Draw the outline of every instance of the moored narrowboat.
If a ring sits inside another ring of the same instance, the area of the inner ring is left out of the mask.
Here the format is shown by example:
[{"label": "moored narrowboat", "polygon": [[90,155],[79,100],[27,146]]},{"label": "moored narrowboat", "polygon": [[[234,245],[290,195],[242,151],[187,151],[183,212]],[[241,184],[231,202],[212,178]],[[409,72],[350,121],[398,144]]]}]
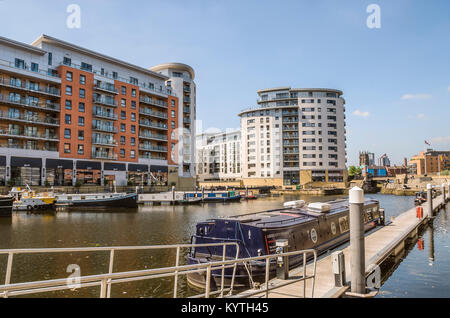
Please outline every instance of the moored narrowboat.
[{"label": "moored narrowboat", "polygon": [[[349,240],[349,204],[347,199],[331,201],[324,203],[313,203],[306,206],[303,200],[295,203],[286,204],[284,208],[224,218],[213,219],[197,223],[196,232],[192,237],[192,242],[198,244],[229,242],[235,242],[239,244],[239,258],[245,258],[265,255],[276,254],[276,241],[282,239],[288,239],[289,251],[295,251],[315,248],[319,255]],[[251,262],[247,267],[240,263],[236,269],[234,287],[249,287],[250,281],[263,282],[265,273],[265,262]],[[202,247],[192,248],[188,256],[188,264],[195,264],[222,260],[223,252],[222,245],[213,247]],[[364,216],[365,232],[373,229],[378,225],[384,225],[384,213],[380,212],[379,201],[366,198],[364,205]],[[192,285],[199,287],[205,287],[205,273],[188,273],[188,282]],[[221,284],[221,270],[214,270],[212,274],[211,285],[213,289]],[[289,257],[289,269],[297,267],[303,263],[302,255]],[[229,286],[232,276],[233,268],[226,268],[224,278],[224,285]],[[236,248],[229,245],[226,249],[226,259],[235,259]],[[271,260],[270,276],[274,278],[276,270],[276,259]]]},{"label": "moored narrowboat", "polygon": [[8,217],[12,216],[13,203],[14,199],[12,196],[8,195],[1,195],[0,198],[0,217]]},{"label": "moored narrowboat", "polygon": [[93,208],[120,207],[137,208],[137,193],[126,194],[128,193],[94,193],[92,194],[56,194],[56,205],[71,207],[88,207]]}]

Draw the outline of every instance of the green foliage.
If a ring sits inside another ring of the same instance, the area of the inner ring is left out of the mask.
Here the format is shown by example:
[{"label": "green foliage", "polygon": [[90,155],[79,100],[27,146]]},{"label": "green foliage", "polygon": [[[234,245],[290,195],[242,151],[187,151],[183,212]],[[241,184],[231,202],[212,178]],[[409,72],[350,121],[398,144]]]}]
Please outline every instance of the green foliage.
[{"label": "green foliage", "polygon": [[50,183],[49,182],[47,179],[45,179],[44,184],[45,187],[50,187]]},{"label": "green foliage", "polygon": [[75,185],[73,185],[77,188],[81,187],[82,184],[80,180],[76,180]]},{"label": "green foliage", "polygon": [[360,167],[350,166],[348,171],[348,175],[352,177],[359,176],[361,175],[362,171]]},{"label": "green foliage", "polygon": [[445,171],[441,171],[440,175],[446,175],[444,176],[450,175],[450,170],[443,170]]}]

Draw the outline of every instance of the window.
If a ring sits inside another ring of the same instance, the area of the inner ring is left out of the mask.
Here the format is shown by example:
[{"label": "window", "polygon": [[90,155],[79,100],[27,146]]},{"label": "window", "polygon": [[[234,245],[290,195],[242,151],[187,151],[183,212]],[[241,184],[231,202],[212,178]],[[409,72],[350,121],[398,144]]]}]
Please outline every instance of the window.
[{"label": "window", "polygon": [[131,150],[130,152],[130,156],[131,158],[135,158],[135,150]]},{"label": "window", "polygon": [[121,145],[125,145],[125,137],[124,136],[120,136],[120,141]]},{"label": "window", "polygon": [[132,109],[136,109],[136,101],[131,101],[131,105]]},{"label": "window", "polygon": [[120,126],[121,128],[121,132],[125,132],[126,131],[126,127],[125,124],[121,124]]},{"label": "window", "polygon": [[138,85],[138,79],[133,77],[130,77],[130,83],[134,85]]},{"label": "window", "polygon": [[64,91],[66,91],[66,95],[67,95],[71,96],[72,94],[72,87],[70,86],[66,86],[66,90]]},{"label": "window", "polygon": [[48,65],[51,66],[52,64],[52,54],[50,51],[48,54]]},{"label": "window", "polygon": [[65,123],[67,124],[71,124],[71,115],[66,114],[65,117]]},{"label": "window", "polygon": [[117,72],[113,72],[112,75],[113,75],[113,79],[117,79],[118,77],[118,73]]},{"label": "window", "polygon": [[67,73],[66,71],[66,80],[72,82],[73,78],[73,73],[68,71]]},{"label": "window", "polygon": [[67,110],[71,110],[72,108],[72,104],[71,100],[66,100],[65,103],[65,107]]},{"label": "window", "polygon": [[171,106],[175,106],[175,100],[171,100]]},{"label": "window", "polygon": [[135,113],[131,113],[131,121],[135,122],[136,120],[136,114]]},{"label": "window", "polygon": [[126,95],[126,88],[127,87],[123,86],[121,88],[121,93],[122,95]]},{"label": "window", "polygon": [[80,144],[79,146],[78,144],[78,152],[77,150],[78,154],[84,154],[84,145]]},{"label": "window", "polygon": [[16,58],[15,61],[15,67],[18,68],[25,69],[25,64],[24,60]]},{"label": "window", "polygon": [[81,89],[80,87],[79,92],[80,99],[81,98],[85,98],[85,89]]},{"label": "window", "polygon": [[85,117],[79,116],[78,125],[80,126],[84,126],[85,121],[84,118]]},{"label": "window", "polygon": [[65,143],[64,146],[64,153],[70,153],[70,144],[69,143]]},{"label": "window", "polygon": [[175,112],[173,109],[171,112],[171,117],[174,118],[175,118]]},{"label": "window", "polygon": [[125,99],[121,99],[121,105],[122,107],[126,107],[126,100]]},{"label": "window", "polygon": [[71,137],[71,130],[69,129],[65,129],[64,132],[64,136],[66,139],[70,139]]},{"label": "window", "polygon": [[82,75],[80,75],[80,84],[84,84],[82,85],[86,84],[86,76]]},{"label": "window", "polygon": [[84,140],[84,131],[83,130],[79,130],[78,133],[78,139],[80,140]]},{"label": "window", "polygon": [[171,121],[171,128],[174,129],[175,127],[175,121]]},{"label": "window", "polygon": [[125,120],[126,118],[126,112],[125,111],[121,111],[121,119]]},{"label": "window", "polygon": [[136,141],[135,137],[131,137],[131,140],[130,141],[132,146],[135,146],[135,139]]},{"label": "window", "polygon": [[81,63],[81,69],[84,70],[91,72],[92,72],[92,65],[82,62]]},{"label": "window", "polygon": [[132,134],[136,133],[136,126],[135,125],[131,125],[131,133],[134,133]]},{"label": "window", "polygon": [[79,112],[85,112],[85,104],[81,102],[79,104]]},{"label": "window", "polygon": [[120,149],[120,155],[121,157],[125,157],[125,149]]},{"label": "window", "polygon": [[71,66],[71,58],[64,57],[63,60],[63,64],[66,65]]},{"label": "window", "polygon": [[136,97],[136,89],[132,89],[132,97]]},{"label": "window", "polygon": [[39,70],[39,65],[36,63],[31,63],[31,71],[36,72],[40,71]]}]

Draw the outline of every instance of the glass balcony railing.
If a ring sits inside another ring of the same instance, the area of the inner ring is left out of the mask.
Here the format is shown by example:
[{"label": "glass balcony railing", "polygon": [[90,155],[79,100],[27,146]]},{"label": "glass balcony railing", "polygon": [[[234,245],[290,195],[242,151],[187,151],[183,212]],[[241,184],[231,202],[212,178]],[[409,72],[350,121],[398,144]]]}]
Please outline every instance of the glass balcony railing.
[{"label": "glass balcony railing", "polygon": [[44,88],[37,84],[33,84],[29,82],[26,82],[13,79],[12,78],[8,80],[8,79],[1,77],[0,78],[0,86],[2,86],[24,90],[29,92],[33,92],[40,93],[57,97],[60,97],[60,90],[54,87],[44,87]]},{"label": "glass balcony railing", "polygon": [[0,95],[0,104],[4,103],[5,104],[15,105],[20,106],[28,107],[36,109],[48,110],[53,111],[60,111],[60,105],[56,103],[39,101],[37,102],[31,99],[22,97],[18,97],[18,98],[1,94]]},{"label": "glass balcony railing", "polygon": [[145,120],[140,120],[139,123],[142,126],[158,129],[160,129],[167,130],[168,128],[166,124],[158,123],[153,122]]},{"label": "glass balcony railing", "polygon": [[94,109],[93,114],[96,117],[98,117],[113,120],[118,120],[118,115],[111,112],[103,111],[98,109]]},{"label": "glass balcony railing", "polygon": [[145,96],[141,96],[139,100],[140,100],[141,103],[145,103],[147,104],[161,107],[168,108],[168,103],[164,101],[159,100],[150,98],[150,97]]},{"label": "glass balcony railing", "polygon": [[94,84],[94,89],[104,91],[115,94],[118,94],[118,90],[114,85],[107,83],[100,83],[98,82]]},{"label": "glass balcony railing", "polygon": [[59,139],[55,134],[47,133],[43,133],[35,132],[19,129],[0,128],[0,135],[3,136],[13,136],[18,138],[33,139],[42,139],[54,141],[59,141]]},{"label": "glass balcony railing", "polygon": [[97,104],[100,104],[113,107],[117,107],[118,106],[118,102],[112,99],[104,98],[93,98],[93,102]]},{"label": "glass balcony railing", "polygon": [[145,144],[140,144],[139,147],[140,150],[154,151],[157,152],[166,152],[169,150],[167,150],[168,148],[164,146],[157,146]]},{"label": "glass balcony railing", "polygon": [[102,131],[112,133],[116,133],[118,132],[118,128],[114,126],[107,125],[97,124],[94,123],[92,127],[93,131],[94,130]]},{"label": "glass balcony railing", "polygon": [[167,135],[159,134],[155,134],[148,132],[140,132],[139,135],[140,138],[152,139],[159,140],[167,141],[168,139]]},{"label": "glass balcony railing", "polygon": [[116,160],[118,159],[118,155],[116,154],[104,151],[92,151],[92,158],[97,159],[101,159]]},{"label": "glass balcony railing", "polygon": [[38,116],[33,116],[25,114],[15,114],[7,112],[1,112],[0,110],[0,119],[2,119],[10,121],[16,121],[20,122],[38,124],[54,126],[59,126],[59,120],[57,120],[53,118],[41,118]]},{"label": "glass balcony railing", "polygon": [[49,151],[56,152],[60,150],[57,147],[53,146],[42,146],[42,147],[31,145],[23,144],[25,145],[6,143],[8,144],[0,144],[0,148],[20,149],[26,150],[30,150]]},{"label": "glass balcony railing", "polygon": [[144,108],[140,108],[139,113],[143,115],[151,116],[156,117],[167,119],[168,117],[167,113],[160,112],[154,111],[150,110],[152,109]]}]

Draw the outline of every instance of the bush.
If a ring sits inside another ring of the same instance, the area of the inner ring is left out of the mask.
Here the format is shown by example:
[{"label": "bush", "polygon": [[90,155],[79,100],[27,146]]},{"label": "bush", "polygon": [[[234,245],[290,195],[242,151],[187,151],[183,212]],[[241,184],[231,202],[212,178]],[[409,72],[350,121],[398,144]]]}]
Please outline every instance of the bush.
[{"label": "bush", "polygon": [[76,180],[75,185],[73,185],[77,188],[81,187],[82,184],[80,180]]},{"label": "bush", "polygon": [[45,188],[46,187],[50,187],[50,184],[48,180],[46,179],[44,183]]}]

